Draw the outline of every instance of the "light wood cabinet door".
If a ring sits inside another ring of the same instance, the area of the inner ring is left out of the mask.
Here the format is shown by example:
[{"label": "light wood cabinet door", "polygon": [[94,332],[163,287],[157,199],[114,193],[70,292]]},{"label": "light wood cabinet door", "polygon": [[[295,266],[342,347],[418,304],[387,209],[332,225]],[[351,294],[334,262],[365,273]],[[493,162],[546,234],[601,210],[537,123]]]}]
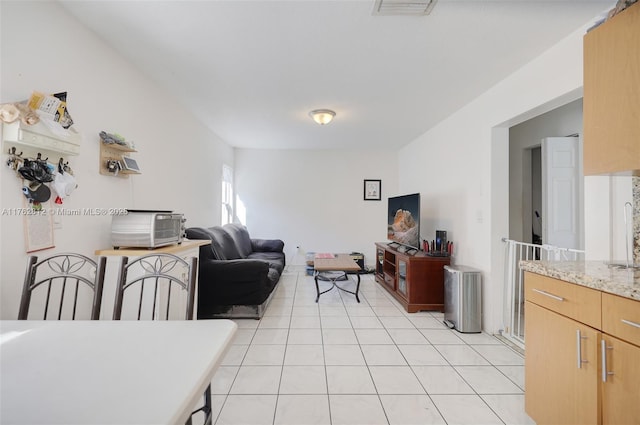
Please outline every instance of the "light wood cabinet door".
[{"label": "light wood cabinet door", "polygon": [[584,40],[584,97],[583,102],[584,124],[584,175],[613,174],[629,174],[640,175],[640,86],[640,7],[640,3],[636,3],[585,35]]},{"label": "light wood cabinet door", "polygon": [[640,401],[637,396],[640,392],[640,348],[611,336],[604,334],[601,342],[602,355],[602,409],[603,425],[635,425],[640,424]]},{"label": "light wood cabinet door", "polygon": [[599,389],[599,359],[598,354],[600,333],[594,329],[527,301],[525,305],[526,320],[525,329],[526,340],[525,361],[525,410],[538,425],[552,424],[579,425],[598,424],[600,416],[598,395]]}]

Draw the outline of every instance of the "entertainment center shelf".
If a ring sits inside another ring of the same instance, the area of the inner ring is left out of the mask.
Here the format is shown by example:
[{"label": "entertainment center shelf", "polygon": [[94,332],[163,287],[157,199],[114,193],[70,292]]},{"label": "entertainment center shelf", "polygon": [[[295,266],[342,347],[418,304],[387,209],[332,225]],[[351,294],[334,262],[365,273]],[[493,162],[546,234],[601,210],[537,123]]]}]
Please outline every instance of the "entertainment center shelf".
[{"label": "entertainment center shelf", "polygon": [[397,247],[380,242],[376,244],[376,261],[375,280],[402,304],[406,311],[411,313],[423,310],[444,311],[444,266],[450,264],[450,257],[431,257],[421,251],[412,250],[404,252]]}]

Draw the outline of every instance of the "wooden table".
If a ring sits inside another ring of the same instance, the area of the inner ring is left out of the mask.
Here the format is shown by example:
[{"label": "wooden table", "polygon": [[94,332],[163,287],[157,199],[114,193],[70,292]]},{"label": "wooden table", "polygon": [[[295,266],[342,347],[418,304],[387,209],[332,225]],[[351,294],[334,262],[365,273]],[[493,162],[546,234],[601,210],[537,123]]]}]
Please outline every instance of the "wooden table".
[{"label": "wooden table", "polygon": [[184,424],[189,417],[193,408],[199,407],[202,397],[225,353],[237,328],[234,322],[227,320],[209,320],[205,321],[0,321],[0,424]]},{"label": "wooden table", "polygon": [[[314,258],[314,277],[317,293],[316,304],[319,300],[320,295],[329,291],[335,288],[355,295],[357,302],[360,303],[358,294],[360,283],[360,274],[361,268],[349,254],[337,254],[332,257],[334,258],[325,258],[323,254]],[[336,280],[342,277],[342,274],[336,277],[326,276],[332,284],[330,288],[324,291],[320,292],[318,281],[318,278],[321,272],[344,272],[344,276],[346,276],[346,272],[356,272],[357,279],[356,292],[350,291],[337,285]]]}]

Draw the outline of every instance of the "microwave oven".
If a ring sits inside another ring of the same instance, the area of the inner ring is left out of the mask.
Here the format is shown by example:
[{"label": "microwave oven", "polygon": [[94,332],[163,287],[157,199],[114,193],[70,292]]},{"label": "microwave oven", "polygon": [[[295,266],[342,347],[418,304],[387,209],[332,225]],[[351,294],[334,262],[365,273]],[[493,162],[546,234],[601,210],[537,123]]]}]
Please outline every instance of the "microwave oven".
[{"label": "microwave oven", "polygon": [[139,248],[146,248],[150,249],[175,244],[181,243],[185,234],[185,219],[183,214],[173,213],[169,211],[141,210],[127,210],[127,214],[112,216],[111,233],[112,245],[116,250],[122,247]]}]

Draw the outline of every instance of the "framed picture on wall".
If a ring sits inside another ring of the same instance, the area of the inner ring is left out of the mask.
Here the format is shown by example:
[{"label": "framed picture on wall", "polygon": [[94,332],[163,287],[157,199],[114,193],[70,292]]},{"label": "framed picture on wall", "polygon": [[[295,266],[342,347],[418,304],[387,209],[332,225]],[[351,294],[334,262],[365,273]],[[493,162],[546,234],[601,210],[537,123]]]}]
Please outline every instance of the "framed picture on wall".
[{"label": "framed picture on wall", "polygon": [[364,182],[364,200],[368,200],[381,201],[381,180],[377,180],[365,179]]}]

